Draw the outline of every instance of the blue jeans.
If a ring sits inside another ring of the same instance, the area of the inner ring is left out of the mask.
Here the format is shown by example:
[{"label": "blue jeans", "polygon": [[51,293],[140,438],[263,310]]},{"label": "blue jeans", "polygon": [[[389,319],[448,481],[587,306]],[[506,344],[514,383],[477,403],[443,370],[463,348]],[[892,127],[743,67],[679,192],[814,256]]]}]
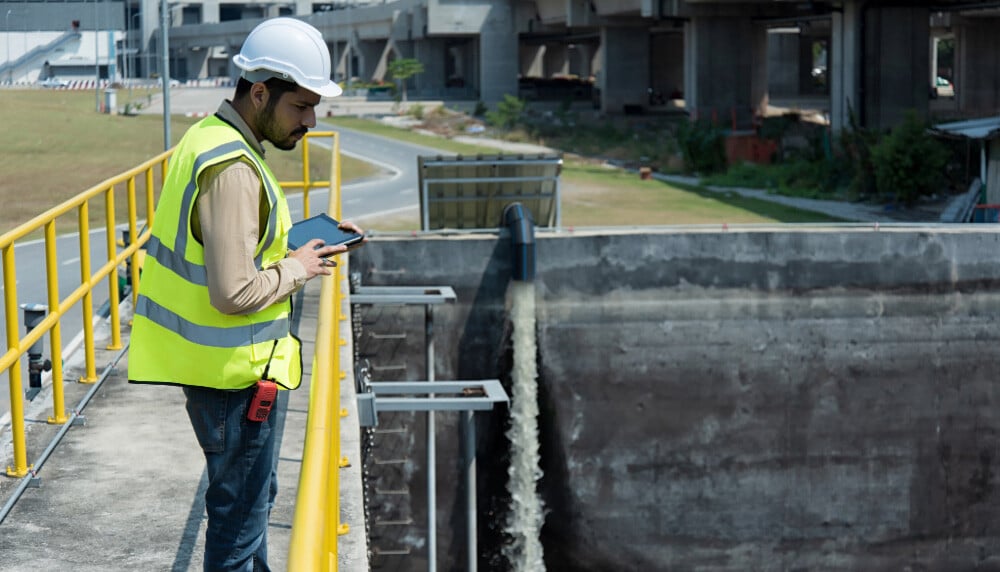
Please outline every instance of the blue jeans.
[{"label": "blue jeans", "polygon": [[277,433],[282,430],[287,396],[285,391],[279,391],[279,399],[265,422],[249,421],[246,416],[255,386],[243,390],[229,391],[195,387],[184,387],[187,412],[198,441],[205,454],[208,480],[205,501],[208,518],[204,564],[204,572],[270,572],[267,562],[267,530],[269,514],[277,491],[275,442]]}]

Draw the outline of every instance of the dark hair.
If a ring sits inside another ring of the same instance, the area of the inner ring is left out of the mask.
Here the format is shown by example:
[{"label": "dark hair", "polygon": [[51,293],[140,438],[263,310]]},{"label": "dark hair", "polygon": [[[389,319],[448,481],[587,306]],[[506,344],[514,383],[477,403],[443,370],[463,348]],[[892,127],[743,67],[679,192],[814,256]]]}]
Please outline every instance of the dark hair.
[{"label": "dark hair", "polygon": [[[263,82],[268,89],[271,99],[269,103],[271,107],[279,100],[284,93],[294,91],[298,88],[297,84],[274,77],[272,77]],[[237,83],[233,100],[238,100],[248,95],[251,87],[254,84],[241,76]]]}]

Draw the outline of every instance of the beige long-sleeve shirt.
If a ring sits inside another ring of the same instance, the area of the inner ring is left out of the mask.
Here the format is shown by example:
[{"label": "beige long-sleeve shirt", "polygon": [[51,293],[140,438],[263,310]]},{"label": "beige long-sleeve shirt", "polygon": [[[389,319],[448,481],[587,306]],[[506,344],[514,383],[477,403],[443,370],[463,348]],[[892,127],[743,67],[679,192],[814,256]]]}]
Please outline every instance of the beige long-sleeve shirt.
[{"label": "beige long-sleeve shirt", "polygon": [[[254,254],[269,213],[269,206],[261,180],[254,168],[245,160],[238,159],[207,168],[199,177],[200,192],[191,216],[192,232],[203,246],[210,301],[217,310],[225,314],[246,314],[261,310],[286,298],[303,286],[307,280],[306,269],[300,262],[292,258],[283,259],[273,266],[259,270],[254,265]],[[228,101],[220,105],[217,115],[238,130],[253,149],[263,158],[264,150],[249,127]]]}]

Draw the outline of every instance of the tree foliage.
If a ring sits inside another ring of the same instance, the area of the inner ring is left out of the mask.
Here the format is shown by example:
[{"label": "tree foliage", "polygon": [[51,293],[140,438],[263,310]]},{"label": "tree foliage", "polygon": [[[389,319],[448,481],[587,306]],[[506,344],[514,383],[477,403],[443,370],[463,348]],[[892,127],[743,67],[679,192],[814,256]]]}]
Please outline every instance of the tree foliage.
[{"label": "tree foliage", "polygon": [[406,82],[410,77],[424,72],[424,65],[419,60],[412,58],[402,58],[400,59],[395,59],[389,62],[387,71],[392,79],[400,81],[402,89],[402,97],[403,101],[407,101],[407,91]]},{"label": "tree foliage", "polygon": [[894,196],[897,202],[907,205],[912,205],[922,196],[934,194],[942,190],[945,184],[944,168],[949,158],[947,149],[937,140],[927,133],[927,125],[915,113],[909,112],[902,123],[893,129],[891,133],[880,140],[872,149],[872,158],[874,167],[876,186],[880,194],[886,196]]}]

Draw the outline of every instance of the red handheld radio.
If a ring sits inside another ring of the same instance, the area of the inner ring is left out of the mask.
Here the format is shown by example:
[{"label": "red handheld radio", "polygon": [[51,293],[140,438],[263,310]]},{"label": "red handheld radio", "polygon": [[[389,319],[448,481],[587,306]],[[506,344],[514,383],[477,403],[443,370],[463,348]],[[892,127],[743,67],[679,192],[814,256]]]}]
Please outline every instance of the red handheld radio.
[{"label": "red handheld radio", "polygon": [[266,421],[276,399],[278,390],[275,382],[263,379],[257,382],[255,391],[249,407],[247,417],[250,421],[261,422]]},{"label": "red handheld radio", "polygon": [[275,341],[261,379],[257,381],[252,399],[247,412],[247,419],[254,422],[261,422],[266,421],[273,406],[276,400],[278,388],[274,380],[268,379],[268,373],[270,364],[278,341]]}]

